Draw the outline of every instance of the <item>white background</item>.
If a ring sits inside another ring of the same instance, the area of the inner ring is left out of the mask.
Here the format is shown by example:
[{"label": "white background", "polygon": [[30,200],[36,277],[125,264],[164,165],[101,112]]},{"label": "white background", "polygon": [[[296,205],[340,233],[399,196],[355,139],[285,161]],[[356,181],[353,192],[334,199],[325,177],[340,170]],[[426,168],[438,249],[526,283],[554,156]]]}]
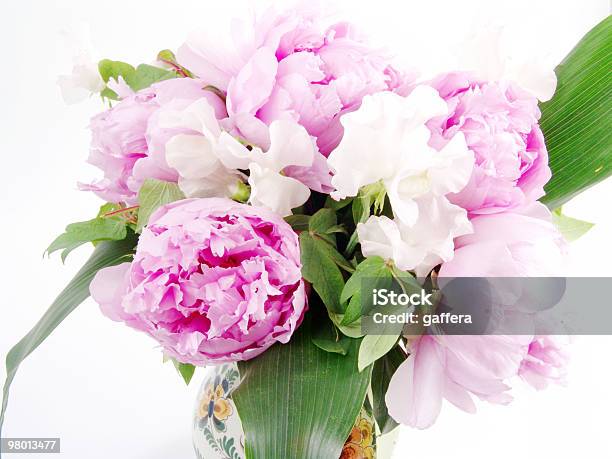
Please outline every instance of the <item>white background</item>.
[{"label": "white background", "polygon": [[[63,267],[58,258],[42,259],[43,250],[67,223],[90,218],[100,202],[93,196],[76,190],[75,182],[92,178],[96,172],[84,164],[88,150],[88,118],[102,108],[97,98],[69,108],[63,104],[55,83],[58,74],[70,72],[72,54],[58,32],[82,22],[89,23],[98,58],[106,57],[138,63],[152,60],[159,49],[177,47],[190,29],[222,24],[256,2],[188,0],[178,2],[109,0],[104,2],[32,0],[3,2],[0,13],[1,72],[0,165],[1,264],[0,357],[26,333],[88,256],[87,248],[74,253]],[[161,354],[149,338],[104,318],[93,302],[87,301],[22,365],[12,389],[4,436],[62,437],[63,458],[191,459],[190,428],[192,408],[201,373],[187,389],[169,365],[161,365]],[[573,346],[568,388],[554,387],[540,394],[517,384],[515,402],[507,407],[480,404],[478,415],[467,415],[446,404],[436,426],[426,431],[402,429],[396,457],[439,459],[612,457],[609,435],[611,404],[609,383],[612,372],[609,337],[578,338]],[[388,44],[398,57],[429,73],[453,66],[453,55],[466,34],[492,21],[508,23],[516,29],[517,39],[534,32],[541,37],[532,43],[532,50],[559,61],[588,30],[609,13],[607,0],[545,1],[350,1],[335,2],[342,16],[358,23],[379,44]],[[568,214],[598,223],[589,234],[572,246],[571,274],[611,276],[610,251],[612,182],[606,181],[565,206]]]}]

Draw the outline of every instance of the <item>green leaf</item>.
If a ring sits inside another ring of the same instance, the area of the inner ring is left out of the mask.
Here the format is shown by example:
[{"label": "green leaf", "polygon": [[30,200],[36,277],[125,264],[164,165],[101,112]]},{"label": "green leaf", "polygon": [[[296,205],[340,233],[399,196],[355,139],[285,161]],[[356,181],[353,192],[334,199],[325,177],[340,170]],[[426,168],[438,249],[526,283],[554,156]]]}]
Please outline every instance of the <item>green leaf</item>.
[{"label": "green leaf", "polygon": [[377,214],[381,212],[385,204],[386,192],[384,185],[381,181],[362,187],[359,192],[358,196],[354,198],[352,207],[353,217],[355,224],[362,223],[366,221],[371,214],[371,209],[374,205],[374,213]]},{"label": "green leaf", "polygon": [[298,215],[292,215],[285,217],[285,221],[290,224],[294,231],[298,232],[301,231],[307,231],[309,228],[309,224],[310,216],[297,214]]},{"label": "green leaf", "polygon": [[[377,182],[361,188],[358,195],[352,201],[352,205],[351,209],[355,225],[366,222],[371,214],[372,206],[374,206],[374,213],[377,214],[383,210],[386,196],[386,191],[382,182]],[[358,243],[358,234],[355,230],[351,235],[344,253],[348,258],[353,253]]]},{"label": "green leaf", "polygon": [[148,222],[151,215],[160,207],[166,204],[180,200],[185,198],[184,194],[182,193],[177,184],[153,179],[147,179],[140,188],[139,195],[140,210],[139,208],[137,231],[141,231]]},{"label": "green leaf", "polygon": [[340,210],[346,207],[350,204],[352,203],[353,198],[351,197],[346,198],[339,201],[334,200],[331,196],[328,196],[325,203],[325,207],[332,209],[336,211]]},{"label": "green leaf", "polygon": [[180,74],[185,77],[192,78],[195,76],[189,70],[182,66],[178,63],[175,54],[170,50],[166,49],[159,52],[157,56],[157,60],[171,66]]},{"label": "green leaf", "polygon": [[327,230],[337,225],[337,218],[335,212],[331,209],[323,208],[318,211],[310,218],[309,223],[309,227],[310,231],[320,234],[325,234]]},{"label": "green leaf", "polygon": [[302,266],[302,274],[305,279],[310,282],[315,290],[329,310],[336,313],[343,312],[339,300],[340,293],[344,286],[344,279],[334,257],[336,250],[329,244],[325,241],[313,235],[309,232],[302,232],[299,236]]},{"label": "green leaf", "polygon": [[135,92],[148,87],[155,83],[177,77],[177,73],[162,68],[156,67],[146,64],[140,64],[136,69],[134,76],[129,81],[125,80]]},{"label": "green leaf", "polygon": [[309,459],[327,459],[340,457],[345,441],[364,402],[370,379],[371,369],[360,373],[357,369],[357,358],[358,340],[351,340],[346,356],[321,350],[312,343],[312,326],[309,314],[288,344],[277,344],[256,359],[238,363],[242,381],[233,396],[245,433],[245,450],[247,459],[274,458]]},{"label": "green leaf", "polygon": [[331,229],[337,226],[337,217],[335,212],[332,209],[325,208],[321,209],[312,216],[309,221],[309,230],[312,234],[316,234],[320,238],[326,241],[335,248],[336,246],[336,238],[334,232],[327,232]]},{"label": "green leaf", "polygon": [[102,205],[99,210],[97,217],[102,217],[112,212],[115,212],[123,209],[121,205],[117,203],[110,203],[110,202]]},{"label": "green leaf", "polygon": [[168,64],[173,64],[171,65],[177,64],[177,60],[175,55],[173,51],[169,49],[166,49],[159,51],[157,56],[157,60]]},{"label": "green leaf", "polygon": [[[328,319],[322,317],[317,319],[317,327],[313,332],[313,336],[312,340],[315,345],[321,349],[327,352],[337,353],[345,356],[348,352],[351,342],[349,338],[339,332],[335,325]],[[312,303],[312,295],[309,303]]]},{"label": "green leaf", "polygon": [[402,271],[393,264],[391,271],[395,281],[403,293],[409,294],[420,293],[422,289],[422,286],[417,280],[410,272]]},{"label": "green leaf", "polygon": [[104,82],[108,83],[111,78],[117,81],[121,75],[126,82],[132,79],[134,74],[136,73],[136,69],[130,64],[119,61],[114,61],[107,59],[103,59],[98,64],[98,70]]},{"label": "green leaf", "polygon": [[331,234],[338,233],[347,234],[347,231],[344,225],[333,225],[324,231],[324,234]]},{"label": "green leaf", "polygon": [[352,255],[359,241],[358,239],[358,235],[357,231],[354,231],[350,238],[346,248],[344,252],[344,255],[348,258]]},{"label": "green leaf", "polygon": [[[346,303],[350,298],[350,301],[345,311],[342,324],[346,326],[354,322],[364,314],[371,310],[373,306],[373,301],[370,293],[375,289],[390,289],[393,282],[393,277],[391,267],[380,257],[369,257],[360,263],[354,273],[347,281],[340,298],[341,303]],[[368,293],[366,297],[362,299],[362,289]]]},{"label": "green leaf", "polygon": [[542,113],[541,126],[549,153],[549,162],[552,172],[552,178],[545,188],[546,194],[541,200],[551,209],[556,209],[579,193],[610,176],[612,172],[612,129],[610,129],[610,117],[612,113],[612,79],[609,72],[612,67],[612,16],[608,16],[585,36],[556,69],[558,84],[554,97],[540,106]]},{"label": "green leaf", "polygon": [[99,217],[88,221],[73,223],[67,226],[65,232],[54,240],[46,250],[49,255],[58,250],[63,250],[61,257],[63,262],[70,252],[81,245],[91,242],[96,242],[114,240],[121,240],[127,237],[127,228],[125,222],[118,219],[106,218]]},{"label": "green leaf", "polygon": [[398,368],[405,360],[406,356],[403,350],[398,345],[382,358],[377,360],[374,364],[371,381],[373,413],[382,435],[391,431],[399,424],[388,414],[387,404],[386,406],[385,398],[391,378]]},{"label": "green leaf", "polygon": [[339,267],[345,271],[349,273],[353,273],[355,271],[355,267],[341,254],[337,251],[335,247],[328,244],[327,251],[329,256],[334,262]]},{"label": "green leaf", "polygon": [[391,271],[389,266],[382,257],[376,256],[365,258],[357,267],[354,274],[348,279],[341,295],[341,302],[345,302],[360,291],[362,286],[361,284],[363,279],[369,277],[373,278],[382,277],[387,277],[391,278]]},{"label": "green leaf", "polygon": [[400,325],[398,328],[397,334],[389,335],[368,335],[364,336],[359,349],[358,364],[359,371],[362,371],[371,364],[385,355],[397,344],[402,327]]},{"label": "green leaf", "polygon": [[[132,90],[137,91],[148,87],[157,82],[178,77],[176,72],[153,66],[146,64],[142,64],[135,68],[130,64],[119,61],[114,61],[107,59],[99,61],[98,68],[101,76],[106,84],[112,79],[118,81],[121,76],[125,82]],[[100,93],[104,97],[114,100],[118,99],[117,94],[107,87]]]},{"label": "green leaf", "polygon": [[133,233],[127,238],[120,241],[111,241],[103,242],[96,247],[91,257],[60,294],[38,322],[8,353],[6,359],[6,378],[4,386],[2,408],[0,415],[0,431],[2,426],[7,406],[10,386],[22,361],[36,349],[69,314],[89,296],[89,284],[97,272],[103,268],[116,265],[129,260],[136,244],[136,239]]},{"label": "green leaf", "polygon": [[552,212],[552,220],[567,242],[572,242],[578,239],[588,232],[594,225],[593,223],[572,218],[562,214],[561,209],[558,209]]},{"label": "green leaf", "polygon": [[348,325],[343,325],[344,314],[338,314],[328,311],[329,316],[335,326],[339,329],[341,333],[348,337],[353,338],[360,338],[364,336],[361,326],[361,320],[354,321]]},{"label": "green leaf", "polygon": [[184,381],[187,386],[190,382],[195,372],[195,365],[189,364],[179,362],[175,359],[171,359],[173,364],[175,368]]},{"label": "green leaf", "polygon": [[366,221],[370,215],[371,208],[372,204],[371,196],[367,194],[363,194],[361,193],[353,200],[352,205],[352,211],[354,223],[356,224],[362,223]]},{"label": "green leaf", "polygon": [[[98,64],[98,69],[101,76],[105,83],[107,83],[112,79],[119,82],[119,77],[122,77],[125,82],[129,85],[128,81],[131,81],[135,74],[136,70],[133,66],[127,63],[105,59],[103,59]],[[119,100],[118,96],[114,91],[107,87],[105,87],[101,92],[102,97],[113,100]]]}]

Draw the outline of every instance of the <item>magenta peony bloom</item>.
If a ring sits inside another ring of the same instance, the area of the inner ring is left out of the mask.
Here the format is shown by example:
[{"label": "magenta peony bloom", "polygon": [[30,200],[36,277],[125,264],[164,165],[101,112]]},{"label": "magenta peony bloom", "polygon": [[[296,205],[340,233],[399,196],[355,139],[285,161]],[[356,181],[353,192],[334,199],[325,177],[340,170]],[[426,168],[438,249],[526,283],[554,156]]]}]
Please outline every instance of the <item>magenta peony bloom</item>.
[{"label": "magenta peony bloom", "polygon": [[439,273],[440,277],[466,277],[470,276],[491,277],[521,277],[556,276],[562,271],[565,260],[566,242],[551,221],[550,211],[542,204],[537,202],[514,212],[477,216],[471,220],[474,232],[456,239],[454,258],[443,264]]},{"label": "magenta peony bloom", "polygon": [[111,202],[124,202],[135,205],[139,188],[147,177],[175,182],[179,179],[176,171],[169,167],[165,158],[165,143],[180,131],[165,128],[159,124],[159,115],[162,108],[177,109],[184,108],[197,99],[206,98],[215,109],[217,116],[221,118],[226,116],[225,108],[222,100],[210,91],[203,90],[205,85],[200,80],[182,78],[163,81],[137,93],[128,94],[112,108],[95,116],[91,121],[92,141],[88,162],[102,170],[105,178],[94,183],[80,186],[83,190],[93,191],[104,200]]},{"label": "magenta peony bloom", "polygon": [[546,389],[551,382],[565,384],[566,368],[569,358],[567,351],[565,348],[567,339],[559,336],[535,336],[528,349],[528,353],[521,364],[519,371],[519,375],[530,385],[539,390]]},{"label": "magenta peony bloom", "polygon": [[440,412],[444,398],[462,410],[473,413],[476,409],[472,396],[494,403],[508,404],[513,398],[506,392],[511,388],[503,382],[508,378],[516,376],[527,350],[530,337],[518,336],[441,336],[425,335],[412,342],[409,348],[410,356],[397,370],[391,379],[386,397],[386,403],[390,414],[396,421],[421,429],[429,427],[434,423]]},{"label": "magenta peony bloom", "polygon": [[544,138],[538,123],[540,115],[537,98],[513,84],[477,81],[466,73],[448,73],[429,82],[447,102],[450,114],[432,121],[428,125],[432,132],[431,145],[437,148],[443,147],[457,132],[463,132],[468,146],[475,153],[476,165],[469,183],[462,191],[450,196],[452,202],[466,209],[472,214],[485,214],[505,211],[536,200],[544,195],[544,186],[551,177]]},{"label": "magenta peony bloom", "polygon": [[[270,10],[265,14],[251,23],[235,25],[231,39],[224,49],[218,36],[195,34],[178,50],[177,57],[181,64],[209,83],[226,92],[229,117],[225,123],[228,130],[264,149],[269,148],[269,135],[267,127],[275,120],[293,120],[305,127],[311,136],[316,137],[320,152],[326,157],[339,144],[343,131],[339,119],[341,114],[358,108],[364,95],[386,90],[392,90],[404,84],[409,78],[396,71],[382,53],[367,46],[351,25],[343,23],[325,27],[317,15],[298,10],[281,13]],[[304,171],[296,168],[288,173],[317,191],[331,192],[329,170],[324,161],[315,161],[315,167]]]},{"label": "magenta peony bloom", "polygon": [[307,306],[297,236],[286,222],[267,210],[234,202],[226,199],[212,198],[185,200],[166,205],[154,213],[141,236],[133,262],[101,270],[91,284],[91,296],[99,303],[104,315],[147,333],[158,341],[166,354],[182,362],[200,365],[216,362],[247,360],[260,354],[276,342],[286,343],[300,323]]}]

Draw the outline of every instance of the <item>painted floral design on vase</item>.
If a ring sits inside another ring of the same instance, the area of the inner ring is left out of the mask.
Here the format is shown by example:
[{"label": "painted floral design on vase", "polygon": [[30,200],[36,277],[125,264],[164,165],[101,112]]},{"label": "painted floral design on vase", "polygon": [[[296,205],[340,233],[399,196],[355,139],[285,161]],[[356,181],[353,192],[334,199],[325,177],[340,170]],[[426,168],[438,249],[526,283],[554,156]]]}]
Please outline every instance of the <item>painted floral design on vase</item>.
[{"label": "painted floral design on vase", "polygon": [[[244,433],[236,407],[232,399],[232,393],[240,385],[240,375],[236,364],[224,364],[219,366],[208,368],[199,392],[195,409],[193,425],[193,442],[197,459],[244,459]],[[377,457],[376,450],[376,438],[374,421],[369,409],[363,406],[347,439],[339,459],[373,459]]]}]

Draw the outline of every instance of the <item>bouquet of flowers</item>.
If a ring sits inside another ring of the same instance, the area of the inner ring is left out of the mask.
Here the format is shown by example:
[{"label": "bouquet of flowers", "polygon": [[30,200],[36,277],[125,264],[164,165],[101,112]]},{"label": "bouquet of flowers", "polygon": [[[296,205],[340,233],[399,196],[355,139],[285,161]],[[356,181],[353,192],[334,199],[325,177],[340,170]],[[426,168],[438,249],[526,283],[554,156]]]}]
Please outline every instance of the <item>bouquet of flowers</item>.
[{"label": "bouquet of flowers", "polygon": [[612,174],[611,133],[605,122],[610,112],[610,67],[612,23],[609,17],[588,34],[553,72],[506,54],[491,41],[490,72],[462,69],[424,80],[411,70],[396,68],[382,51],[370,47],[350,23],[327,24],[312,11],[271,11],[237,28],[231,44],[203,34],[194,34],[175,52],[162,50],[153,65],[102,60],[94,67],[82,61],[60,82],[67,98],[97,92],[110,107],[92,118],[89,162],[101,170],[101,180],[79,186],[103,199],[94,219],[71,224],[47,249],[66,258],[76,247],[93,242],[93,254],[32,330],[8,354],[2,413],[3,420],[10,385],[20,364],[90,294],[106,317],[152,336],[188,383],[197,366],[224,369],[205,389],[197,417],[212,420],[220,431],[234,411],[239,415],[244,441],[212,439],[220,458],[302,458],[375,457],[376,436],[390,432],[400,423],[424,429],[435,422],[444,399],[470,413],[476,409],[474,399],[506,404],[510,399],[508,380],[517,375],[538,389],[563,379],[566,354],[555,337],[539,335],[458,335],[433,333],[424,327],[392,326],[379,333],[368,333],[362,319],[379,308],[369,289],[396,289],[435,308],[441,279],[451,277],[519,277],[555,275],[566,244],[591,226],[561,214],[561,204]]}]

